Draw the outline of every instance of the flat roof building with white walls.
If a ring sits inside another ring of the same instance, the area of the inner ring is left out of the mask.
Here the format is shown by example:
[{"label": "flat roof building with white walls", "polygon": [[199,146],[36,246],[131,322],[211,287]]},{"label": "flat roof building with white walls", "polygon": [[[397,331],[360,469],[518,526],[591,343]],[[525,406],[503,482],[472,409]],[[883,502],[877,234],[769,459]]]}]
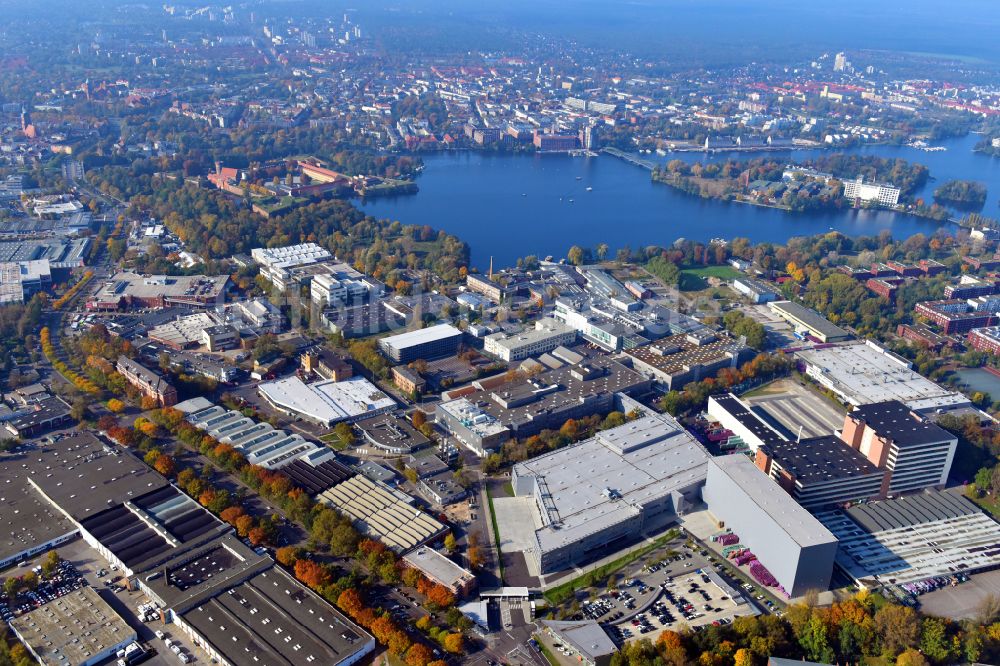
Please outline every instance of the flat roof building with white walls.
[{"label": "flat roof building with white walls", "polygon": [[848,199],[859,199],[866,202],[875,202],[882,206],[892,207],[896,206],[901,192],[899,188],[890,184],[873,182],[865,183],[864,177],[859,175],[855,180],[843,180],[844,197]]},{"label": "flat roof building with white walls", "polygon": [[333,259],[333,254],[313,242],[295,245],[277,248],[255,248],[251,250],[251,257],[260,265],[260,274],[277,288],[283,290],[290,285],[290,273],[293,269]]},{"label": "flat roof building with white walls", "polygon": [[837,538],[788,494],[779,490],[771,479],[744,455],[735,454],[710,458],[708,465],[707,477],[702,495],[710,513],[723,525],[739,537],[739,543],[747,547],[779,584],[787,596],[795,598],[811,590],[824,591],[829,588],[837,546]]},{"label": "flat roof building with white walls", "polygon": [[661,529],[675,520],[697,502],[699,490],[704,485],[709,454],[699,442],[669,415],[652,414],[602,432],[587,440],[515,465],[511,480],[516,495],[534,497],[537,517],[534,548],[526,554],[541,573],[556,572],[611,551],[644,533]]},{"label": "flat roof building with white walls", "polygon": [[342,421],[351,421],[378,415],[395,408],[396,402],[366,379],[355,377],[342,381],[327,380],[306,384],[295,375],[290,377],[258,385],[258,391],[270,404],[282,411],[327,427]]},{"label": "flat roof building with white walls", "polygon": [[966,397],[936,384],[913,370],[910,362],[871,341],[860,343],[799,351],[794,354],[806,367],[806,374],[824,387],[832,391],[845,402],[855,406],[895,399],[902,402],[915,411],[923,413],[967,407],[971,404]]},{"label": "flat roof building with white walls", "polygon": [[553,318],[547,317],[535,322],[535,328],[512,334],[498,333],[487,336],[484,341],[484,351],[497,357],[506,362],[518,361],[550,351],[560,346],[571,345],[576,341],[577,330]]},{"label": "flat roof building with white walls", "polygon": [[396,364],[408,363],[418,359],[431,360],[448,356],[456,352],[463,336],[463,332],[449,324],[439,324],[431,327],[406,332],[380,339],[378,343],[380,349],[389,360]]}]

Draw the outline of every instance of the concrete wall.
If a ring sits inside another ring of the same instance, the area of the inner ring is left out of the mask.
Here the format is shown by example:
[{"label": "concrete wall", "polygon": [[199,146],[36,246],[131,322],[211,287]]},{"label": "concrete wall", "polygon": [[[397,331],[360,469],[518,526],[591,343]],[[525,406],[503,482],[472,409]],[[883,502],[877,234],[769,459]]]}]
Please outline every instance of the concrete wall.
[{"label": "concrete wall", "polygon": [[[823,591],[829,588],[837,545],[836,540],[805,548],[795,541],[782,525],[759,507],[750,495],[716,465],[710,462],[706,484],[701,494],[711,514],[740,537],[740,542],[749,548],[773,575],[792,598],[814,589]],[[774,493],[785,493],[782,489],[775,483]],[[794,504],[794,499],[786,494],[787,502]]]}]

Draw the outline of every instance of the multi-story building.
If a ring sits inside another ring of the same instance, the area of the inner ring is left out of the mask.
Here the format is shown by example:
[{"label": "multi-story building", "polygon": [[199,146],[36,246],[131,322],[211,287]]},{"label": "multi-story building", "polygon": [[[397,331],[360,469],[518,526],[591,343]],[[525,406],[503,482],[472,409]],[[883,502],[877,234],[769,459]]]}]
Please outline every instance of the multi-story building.
[{"label": "multi-story building", "polygon": [[706,328],[681,335],[675,335],[626,351],[638,371],[650,376],[670,389],[679,389],[689,383],[713,376],[724,368],[736,368],[751,359],[755,352],[742,341],[735,339],[724,333],[717,333]]},{"label": "multi-story building", "polygon": [[575,134],[571,135],[553,134],[546,134],[536,131],[533,138],[533,143],[537,150],[542,151],[568,151],[578,149],[578,138]]},{"label": "multi-story building", "polygon": [[957,284],[947,285],[944,290],[944,298],[949,300],[962,299],[969,299],[992,295],[1000,293],[1000,281],[979,279],[973,276],[963,275]]},{"label": "multi-story building", "polygon": [[469,291],[480,294],[497,303],[514,294],[514,290],[499,283],[487,276],[476,274],[469,274],[466,279],[466,286]]},{"label": "multi-story building", "polygon": [[845,198],[877,203],[883,206],[897,206],[901,189],[890,184],[873,182],[865,184],[863,175],[854,180],[847,180],[843,182]]},{"label": "multi-story building", "polygon": [[858,406],[846,416],[841,438],[851,447],[859,451],[876,466],[888,471],[882,490],[883,495],[934,487],[943,487],[947,481],[957,446],[956,437],[918,414],[899,401],[893,400]]},{"label": "multi-story building", "polygon": [[484,343],[484,351],[508,362],[520,361],[552,350],[559,346],[570,345],[575,342],[577,333],[574,329],[550,317],[536,321],[535,328],[518,333],[512,334],[497,333],[486,336]]},{"label": "multi-story building", "polygon": [[918,303],[915,308],[915,313],[939,325],[946,335],[965,333],[975,328],[979,328],[993,325],[996,319],[991,312],[969,312],[968,301],[957,299],[930,301]]},{"label": "multi-story building", "polygon": [[426,387],[426,381],[415,371],[404,365],[399,365],[392,368],[392,375],[394,384],[405,393],[411,395],[416,395],[422,393]]},{"label": "multi-story building", "polygon": [[977,350],[995,355],[1000,353],[1000,326],[992,326],[970,330],[967,340],[970,346]]},{"label": "multi-story building", "polygon": [[894,301],[896,293],[900,285],[904,284],[904,279],[899,277],[893,278],[871,278],[866,282],[866,286],[874,293],[890,301]]},{"label": "multi-story building", "polygon": [[386,337],[379,340],[379,347],[383,354],[395,364],[405,364],[419,359],[430,360],[445,357],[455,353],[460,345],[463,335],[462,331],[449,324],[440,324],[434,326]]},{"label": "multi-story building", "polygon": [[137,362],[123,355],[118,358],[116,370],[123,375],[128,383],[136,388],[145,396],[155,399],[160,406],[171,406],[177,403],[177,391],[162,375],[149,369]]},{"label": "multi-story building", "polygon": [[281,290],[287,289],[290,284],[290,270],[312,264],[331,260],[333,256],[330,252],[314,243],[305,243],[296,245],[277,248],[253,248],[250,255],[260,265],[260,274],[277,288]]}]

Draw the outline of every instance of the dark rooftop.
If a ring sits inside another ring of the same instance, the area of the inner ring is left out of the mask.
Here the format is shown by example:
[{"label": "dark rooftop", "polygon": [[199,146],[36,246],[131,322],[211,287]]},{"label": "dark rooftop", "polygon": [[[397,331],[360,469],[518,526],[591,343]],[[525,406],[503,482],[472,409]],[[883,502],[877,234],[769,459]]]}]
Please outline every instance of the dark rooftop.
[{"label": "dark rooftop", "polygon": [[857,406],[850,416],[863,422],[882,436],[891,439],[900,447],[915,446],[951,440],[954,436],[928,420],[921,419],[904,404],[896,400]]},{"label": "dark rooftop", "polygon": [[812,481],[817,482],[881,474],[880,470],[861,453],[847,445],[837,437],[829,435],[804,439],[799,442],[791,441],[777,442],[769,445],[775,461],[798,480],[804,483]]},{"label": "dark rooftop", "polygon": [[953,492],[945,491],[932,491],[890,500],[858,505],[845,510],[846,514],[862,528],[871,533],[909,527],[931,522],[949,519],[980,512],[978,508],[967,499]]},{"label": "dark rooftop", "polygon": [[296,460],[281,469],[281,472],[287,475],[294,485],[305,491],[312,497],[330,488],[351,477],[354,473],[339,462],[332,460],[328,460],[316,466],[302,460]]},{"label": "dark rooftop", "polygon": [[234,666],[291,666],[301,664],[337,664],[361,649],[371,638],[343,619],[336,611],[278,568],[271,568],[184,613],[182,618],[210,642]]},{"label": "dark rooftop", "polygon": [[741,401],[731,393],[712,396],[714,400],[742,425],[750,431],[764,443],[769,445],[782,443],[786,440],[781,434],[769,426],[763,418],[749,408]]}]

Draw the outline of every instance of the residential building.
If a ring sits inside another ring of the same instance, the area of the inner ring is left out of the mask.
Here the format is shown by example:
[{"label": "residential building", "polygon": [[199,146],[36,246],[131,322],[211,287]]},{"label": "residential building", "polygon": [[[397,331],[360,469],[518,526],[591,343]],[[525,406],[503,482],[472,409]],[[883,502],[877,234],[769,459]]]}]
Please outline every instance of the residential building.
[{"label": "residential building", "polygon": [[426,387],[426,381],[415,371],[406,366],[400,365],[392,367],[392,375],[394,384],[407,395],[418,395],[423,392]]},{"label": "residential building", "polygon": [[123,355],[118,358],[116,370],[123,375],[127,382],[139,390],[144,396],[154,399],[162,407],[176,405],[178,396],[176,389],[160,374]]},{"label": "residential building", "polygon": [[947,300],[929,301],[918,303],[915,307],[915,314],[928,320],[939,326],[946,335],[966,333],[975,328],[987,327],[996,323],[996,318],[991,312],[979,311],[970,311],[968,301],[959,299],[951,299]]},{"label": "residential building", "polygon": [[967,340],[973,349],[995,355],[1000,354],[1000,326],[993,326],[970,330]]}]

